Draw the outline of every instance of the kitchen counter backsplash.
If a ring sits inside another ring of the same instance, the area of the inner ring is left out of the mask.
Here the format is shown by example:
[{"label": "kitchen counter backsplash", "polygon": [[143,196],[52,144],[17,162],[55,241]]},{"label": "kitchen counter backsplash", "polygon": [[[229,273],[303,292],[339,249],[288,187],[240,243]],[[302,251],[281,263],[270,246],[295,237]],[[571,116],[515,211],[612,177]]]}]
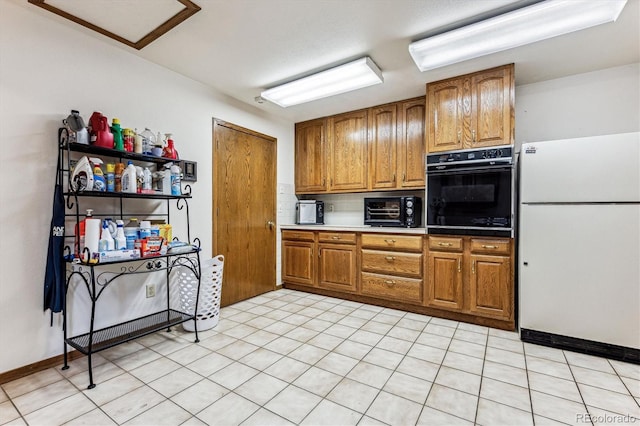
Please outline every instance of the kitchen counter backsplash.
[{"label": "kitchen counter backsplash", "polygon": [[298,230],[321,231],[341,231],[362,232],[408,234],[426,234],[426,228],[423,227],[419,228],[384,227],[378,227],[359,225],[308,225],[282,224],[279,229],[286,230]]},{"label": "kitchen counter backsplash", "polygon": [[[419,191],[410,191],[353,193],[316,195],[314,196],[300,196],[299,199],[313,199],[325,202],[325,225],[350,226],[364,226],[364,198],[373,197],[402,196],[417,196],[422,198],[424,206],[425,190]],[[289,223],[295,223],[295,204],[294,206],[294,220],[290,221]]]}]

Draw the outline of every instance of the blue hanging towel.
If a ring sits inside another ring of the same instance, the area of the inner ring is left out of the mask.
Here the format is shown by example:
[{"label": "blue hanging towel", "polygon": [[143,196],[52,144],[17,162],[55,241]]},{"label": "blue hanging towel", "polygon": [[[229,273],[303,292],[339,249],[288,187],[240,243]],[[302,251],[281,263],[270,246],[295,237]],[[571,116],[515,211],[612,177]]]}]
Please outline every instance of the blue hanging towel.
[{"label": "blue hanging towel", "polygon": [[53,216],[51,222],[46,270],[44,282],[44,310],[50,309],[52,314],[62,312],[64,307],[66,275],[65,273],[66,269],[64,263],[64,245],[65,223],[65,209],[62,185],[58,183],[55,187],[53,205]]}]

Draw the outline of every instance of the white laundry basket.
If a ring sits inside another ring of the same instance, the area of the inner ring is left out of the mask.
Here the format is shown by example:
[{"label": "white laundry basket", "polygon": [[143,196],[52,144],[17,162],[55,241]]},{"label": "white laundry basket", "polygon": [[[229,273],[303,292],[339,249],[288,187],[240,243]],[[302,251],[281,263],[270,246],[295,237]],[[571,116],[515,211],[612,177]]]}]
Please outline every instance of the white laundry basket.
[{"label": "white laundry basket", "polygon": [[[210,329],[216,326],[219,320],[220,308],[221,290],[223,278],[224,256],[219,255],[202,263],[201,268],[201,279],[199,300],[197,312],[197,317],[198,331],[202,331]],[[195,309],[195,304],[197,293],[198,280],[191,270],[182,268],[176,271],[179,281],[181,307],[183,312],[193,312]],[[191,332],[195,331],[193,320],[182,323],[184,330]]]}]

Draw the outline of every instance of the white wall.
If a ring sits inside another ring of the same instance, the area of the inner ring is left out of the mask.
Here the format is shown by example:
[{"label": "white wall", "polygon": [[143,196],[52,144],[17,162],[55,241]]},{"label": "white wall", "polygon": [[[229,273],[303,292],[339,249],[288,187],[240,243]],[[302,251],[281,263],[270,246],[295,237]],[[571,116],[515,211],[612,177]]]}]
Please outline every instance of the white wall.
[{"label": "white wall", "polygon": [[631,132],[640,130],[640,64],[636,63],[628,65],[585,73],[532,84],[516,86],[516,143],[518,150],[522,143],[558,139]]},{"label": "white wall", "polygon": [[[49,328],[49,315],[42,311],[43,287],[57,152],[57,130],[71,109],[79,109],[86,122],[94,110],[102,111],[110,119],[117,116],[125,127],[149,128],[156,132],[171,132],[182,158],[198,161],[198,182],[193,185],[193,198],[191,202],[191,233],[202,240],[203,258],[211,257],[212,151],[211,147],[212,117],[218,118],[278,138],[278,183],[293,188],[293,124],[265,114],[253,107],[235,101],[217,93],[203,85],[141,59],[128,52],[78,31],[72,26],[34,12],[34,6],[0,0],[0,146],[4,147],[0,160],[0,233],[0,360],[0,373],[54,356],[62,352],[62,332],[57,319],[53,328]],[[101,302],[99,316],[105,322],[150,309],[153,299],[145,300],[142,288],[119,288]],[[76,306],[76,322],[86,326],[87,300]]]}]

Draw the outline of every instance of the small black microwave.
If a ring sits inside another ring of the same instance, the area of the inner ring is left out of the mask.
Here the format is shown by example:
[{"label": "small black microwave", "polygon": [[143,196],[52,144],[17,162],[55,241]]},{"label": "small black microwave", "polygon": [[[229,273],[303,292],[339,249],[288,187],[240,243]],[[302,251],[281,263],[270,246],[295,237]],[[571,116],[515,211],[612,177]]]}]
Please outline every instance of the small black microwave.
[{"label": "small black microwave", "polygon": [[422,201],[420,197],[410,196],[405,197],[388,197],[364,198],[364,224],[374,226],[401,227],[413,228],[420,227],[422,214]]}]

